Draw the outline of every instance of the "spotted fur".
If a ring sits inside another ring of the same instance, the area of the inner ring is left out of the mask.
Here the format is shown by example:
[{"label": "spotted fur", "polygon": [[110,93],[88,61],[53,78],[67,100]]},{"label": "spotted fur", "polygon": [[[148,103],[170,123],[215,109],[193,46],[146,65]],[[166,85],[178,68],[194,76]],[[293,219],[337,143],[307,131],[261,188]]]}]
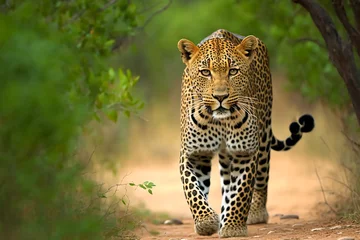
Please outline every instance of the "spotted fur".
[{"label": "spotted fur", "polygon": [[[257,38],[253,36],[243,37],[224,30],[218,30],[197,45],[186,39],[179,40],[178,46],[182,59],[186,66],[183,75],[181,91],[181,137],[180,170],[184,193],[195,223],[195,231],[200,235],[209,235],[219,232],[220,237],[226,237],[247,236],[247,224],[264,223],[269,219],[266,207],[269,172],[270,148],[277,151],[288,150],[300,140],[303,132],[310,132],[314,127],[314,121],[311,115],[304,115],[296,122],[291,123],[290,128],[291,136],[284,141],[280,141],[274,137],[271,127],[272,91],[272,85],[267,50],[264,44]],[[214,210],[209,206],[208,197],[210,182],[211,160],[216,153],[219,157],[220,171],[222,182],[222,205],[220,218]]]}]

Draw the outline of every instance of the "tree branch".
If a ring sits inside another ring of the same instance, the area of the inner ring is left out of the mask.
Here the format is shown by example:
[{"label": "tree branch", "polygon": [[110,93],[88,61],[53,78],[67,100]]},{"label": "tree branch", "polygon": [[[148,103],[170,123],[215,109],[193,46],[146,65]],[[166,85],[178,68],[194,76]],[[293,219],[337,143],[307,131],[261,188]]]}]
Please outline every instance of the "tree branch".
[{"label": "tree branch", "polygon": [[149,17],[145,22],[139,29],[141,30],[145,28],[151,21],[155,16],[161,13],[167,9],[168,9],[168,8],[172,3],[173,0],[169,0],[167,4],[162,8],[150,15]]},{"label": "tree branch", "polygon": [[[72,18],[64,25],[68,25],[71,24],[80,18],[86,11],[86,9],[85,9],[81,11],[80,11],[72,16]],[[105,10],[116,3],[119,0],[110,0],[110,1],[106,3],[103,7],[98,10],[100,12],[104,11]]]},{"label": "tree branch", "polygon": [[[151,14],[150,16],[145,22],[142,26],[137,28],[137,31],[142,31],[151,21],[155,16],[161,13],[167,9],[171,4],[173,0],[169,0],[167,4],[165,6]],[[118,49],[129,41],[129,38],[119,37],[115,39],[115,42],[112,48],[112,51],[114,51]]]},{"label": "tree branch", "polygon": [[329,15],[324,8],[319,5],[316,1],[312,0],[293,0],[293,2],[299,4],[309,12],[311,16],[314,23],[317,27],[323,37],[325,41],[328,52],[330,59],[337,70],[339,74],[343,79],[345,83],[351,99],[354,110],[357,116],[358,123],[360,126],[360,74],[356,66],[355,61],[354,55],[352,49],[352,45],[349,43],[345,43],[341,38],[337,30],[333,21]]},{"label": "tree branch", "polygon": [[111,0],[105,4],[100,10],[103,11],[111,6],[117,2],[117,0]]},{"label": "tree branch", "polygon": [[331,206],[327,200],[324,188],[323,189],[323,185],[317,170],[316,165],[315,167],[315,172],[319,182],[323,196],[324,203],[326,204],[333,213],[337,214],[336,210]]},{"label": "tree branch", "polygon": [[328,49],[326,47],[320,40],[308,37],[302,37],[304,38],[300,38],[292,40],[290,42],[295,44],[305,42],[310,42],[314,43],[320,47],[324,49]]},{"label": "tree branch", "polygon": [[147,6],[142,9],[141,8],[138,12],[139,14],[143,14],[148,12],[158,7],[159,5],[158,1],[157,3],[155,3],[151,5]]},{"label": "tree branch", "polygon": [[5,3],[1,4],[0,7],[0,12],[6,13],[9,9],[11,6],[11,0],[6,0]]},{"label": "tree branch", "polygon": [[355,20],[356,27],[359,32],[360,30],[360,0],[350,0],[351,8],[352,8]]},{"label": "tree branch", "polygon": [[[348,34],[349,37],[353,45],[357,51],[358,56],[360,56],[360,32],[352,26],[350,22],[349,21],[346,11],[344,7],[344,3],[343,0],[333,0],[333,5],[337,16],[343,25]],[[360,18],[360,12],[359,12],[354,16],[358,15]]]}]

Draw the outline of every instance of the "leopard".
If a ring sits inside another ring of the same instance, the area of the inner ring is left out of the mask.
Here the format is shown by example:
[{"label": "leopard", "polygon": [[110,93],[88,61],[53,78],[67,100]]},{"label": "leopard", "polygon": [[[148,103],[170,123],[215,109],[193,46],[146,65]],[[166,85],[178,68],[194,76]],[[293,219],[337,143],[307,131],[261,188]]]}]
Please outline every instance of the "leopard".
[{"label": "leopard", "polygon": [[[222,238],[247,236],[247,224],[267,223],[269,216],[266,206],[268,193],[270,150],[281,151],[286,151],[292,148],[302,138],[303,134],[310,132],[314,129],[315,123],[313,116],[309,114],[302,115],[289,125],[290,135],[284,140],[280,140],[275,137],[272,130],[271,120],[273,96],[272,83],[267,47],[261,40],[253,35],[242,36],[220,28],[204,39],[197,45],[186,39],[179,40],[177,46],[181,54],[182,61],[185,65],[181,84],[180,137],[181,141],[179,167],[183,191],[193,219],[195,232],[199,235],[206,236],[217,234]],[[210,185],[210,176],[212,165],[212,159],[218,156],[221,182],[221,210],[219,216],[209,204],[208,197]]]}]

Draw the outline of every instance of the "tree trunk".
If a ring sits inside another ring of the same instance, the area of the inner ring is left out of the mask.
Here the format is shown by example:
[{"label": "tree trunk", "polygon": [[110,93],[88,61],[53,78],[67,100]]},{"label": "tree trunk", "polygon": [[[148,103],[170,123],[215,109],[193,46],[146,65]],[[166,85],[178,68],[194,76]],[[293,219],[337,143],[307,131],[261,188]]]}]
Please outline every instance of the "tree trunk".
[{"label": "tree trunk", "polygon": [[[315,0],[294,0],[292,1],[299,4],[309,12],[315,24],[324,38],[330,59],[345,83],[351,99],[354,110],[356,114],[359,126],[360,126],[360,73],[356,66],[353,49],[353,44],[355,49],[359,52],[359,42],[344,42],[341,38],[331,18],[324,8],[322,8]],[[348,21],[346,14],[342,11],[343,9],[334,9],[348,33],[350,39],[357,39],[360,37],[354,34],[360,32],[352,27]],[[339,6],[339,1],[333,0],[335,8],[339,7],[343,8],[341,0]],[[350,34],[349,30],[353,31]]]}]

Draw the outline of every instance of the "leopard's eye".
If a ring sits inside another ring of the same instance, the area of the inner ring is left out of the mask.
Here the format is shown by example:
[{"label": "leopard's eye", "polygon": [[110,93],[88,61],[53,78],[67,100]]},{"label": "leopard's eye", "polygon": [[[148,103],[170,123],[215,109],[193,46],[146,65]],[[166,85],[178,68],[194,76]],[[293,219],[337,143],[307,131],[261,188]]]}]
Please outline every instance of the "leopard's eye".
[{"label": "leopard's eye", "polygon": [[236,75],[239,71],[238,69],[233,68],[229,70],[229,75],[232,76]]},{"label": "leopard's eye", "polygon": [[204,70],[200,70],[200,72],[203,76],[207,77],[211,75],[211,74],[210,70],[206,69],[202,69]]}]

